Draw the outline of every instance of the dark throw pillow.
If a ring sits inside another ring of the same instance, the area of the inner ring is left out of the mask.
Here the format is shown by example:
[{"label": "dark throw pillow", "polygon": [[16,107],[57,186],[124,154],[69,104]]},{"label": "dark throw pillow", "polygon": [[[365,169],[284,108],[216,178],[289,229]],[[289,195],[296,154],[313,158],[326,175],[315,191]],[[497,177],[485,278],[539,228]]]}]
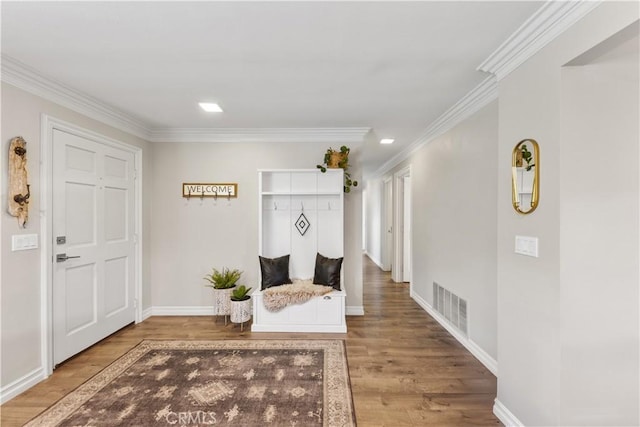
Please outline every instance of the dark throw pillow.
[{"label": "dark throw pillow", "polygon": [[337,259],[328,258],[318,253],[316,259],[314,278],[313,283],[320,285],[332,286],[335,290],[340,290],[340,275],[343,258],[335,258]]},{"label": "dark throw pillow", "polygon": [[261,272],[262,274],[262,284],[261,289],[263,290],[275,286],[292,283],[289,276],[289,261],[290,255],[272,259],[259,256]]}]

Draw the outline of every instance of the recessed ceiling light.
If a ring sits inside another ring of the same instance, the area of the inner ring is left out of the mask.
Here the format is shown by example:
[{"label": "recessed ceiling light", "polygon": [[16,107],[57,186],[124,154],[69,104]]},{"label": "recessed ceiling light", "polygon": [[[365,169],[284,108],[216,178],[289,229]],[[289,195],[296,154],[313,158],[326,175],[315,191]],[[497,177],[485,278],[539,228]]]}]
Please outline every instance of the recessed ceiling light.
[{"label": "recessed ceiling light", "polygon": [[209,112],[223,112],[223,111],[219,105],[215,103],[201,102],[200,101],[199,105],[204,111]]},{"label": "recessed ceiling light", "polygon": [[380,140],[380,144],[392,144],[394,141],[394,139],[389,138],[385,138]]}]

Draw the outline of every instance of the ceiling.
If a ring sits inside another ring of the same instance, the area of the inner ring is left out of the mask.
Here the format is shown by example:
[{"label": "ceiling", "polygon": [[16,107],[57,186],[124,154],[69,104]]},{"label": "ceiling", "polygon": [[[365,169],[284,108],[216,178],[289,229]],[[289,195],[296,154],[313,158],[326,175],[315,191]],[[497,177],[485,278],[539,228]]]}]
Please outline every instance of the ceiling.
[{"label": "ceiling", "polygon": [[[395,138],[394,145],[362,144],[359,155],[366,175],[414,142],[429,125],[489,75],[475,69],[541,6],[542,2],[507,1],[333,2],[2,2],[2,54],[18,61],[45,76],[96,99],[130,117],[148,129],[203,130],[289,128],[372,128],[368,139]],[[225,113],[209,114],[199,109],[198,101],[218,102]]]}]

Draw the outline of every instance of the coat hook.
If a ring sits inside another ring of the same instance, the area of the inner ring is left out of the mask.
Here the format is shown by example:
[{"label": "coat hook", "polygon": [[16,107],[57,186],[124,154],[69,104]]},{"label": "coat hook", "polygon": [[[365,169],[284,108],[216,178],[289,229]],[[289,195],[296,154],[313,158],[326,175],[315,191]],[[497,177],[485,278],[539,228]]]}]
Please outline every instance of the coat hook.
[{"label": "coat hook", "polygon": [[301,204],[301,211],[304,212],[304,205],[302,201]]},{"label": "coat hook", "polygon": [[21,206],[25,206],[24,205],[29,203],[30,193],[30,186],[31,185],[27,184],[27,191],[26,195],[18,194],[14,196],[13,200]]},{"label": "coat hook", "polygon": [[278,207],[276,202],[273,202],[274,206],[274,210],[278,210]]},{"label": "coat hook", "polygon": [[203,190],[200,197],[201,199],[202,200],[203,200],[205,192],[204,190]]},{"label": "coat hook", "polygon": [[214,193],[214,201],[218,202],[217,201],[218,194],[217,191],[215,192]]},{"label": "coat hook", "polygon": [[231,197],[230,191],[228,194],[228,201],[230,201]]},{"label": "coat hook", "polygon": [[328,210],[331,210],[331,205],[329,201],[328,204]]},{"label": "coat hook", "polygon": [[191,197],[191,190],[189,187],[188,192],[187,198],[190,199]]}]

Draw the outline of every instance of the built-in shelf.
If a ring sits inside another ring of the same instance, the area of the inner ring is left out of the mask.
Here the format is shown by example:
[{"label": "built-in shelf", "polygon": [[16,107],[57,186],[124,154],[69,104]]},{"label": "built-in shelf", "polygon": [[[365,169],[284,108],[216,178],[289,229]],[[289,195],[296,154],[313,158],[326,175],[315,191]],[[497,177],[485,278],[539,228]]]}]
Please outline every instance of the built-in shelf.
[{"label": "built-in shelf", "polygon": [[[320,253],[329,258],[343,257],[343,208],[344,202],[343,183],[344,177],[342,169],[329,169],[324,173],[317,169],[297,169],[293,170],[262,170],[258,171],[259,205],[259,256],[274,258],[289,255],[289,271],[291,279],[312,279],[314,275],[316,255]],[[346,332],[345,287],[340,291],[336,291],[321,299],[314,299],[301,305],[292,305],[277,313],[267,312],[263,305],[262,293],[258,288],[253,294],[254,306],[252,332]]]}]

